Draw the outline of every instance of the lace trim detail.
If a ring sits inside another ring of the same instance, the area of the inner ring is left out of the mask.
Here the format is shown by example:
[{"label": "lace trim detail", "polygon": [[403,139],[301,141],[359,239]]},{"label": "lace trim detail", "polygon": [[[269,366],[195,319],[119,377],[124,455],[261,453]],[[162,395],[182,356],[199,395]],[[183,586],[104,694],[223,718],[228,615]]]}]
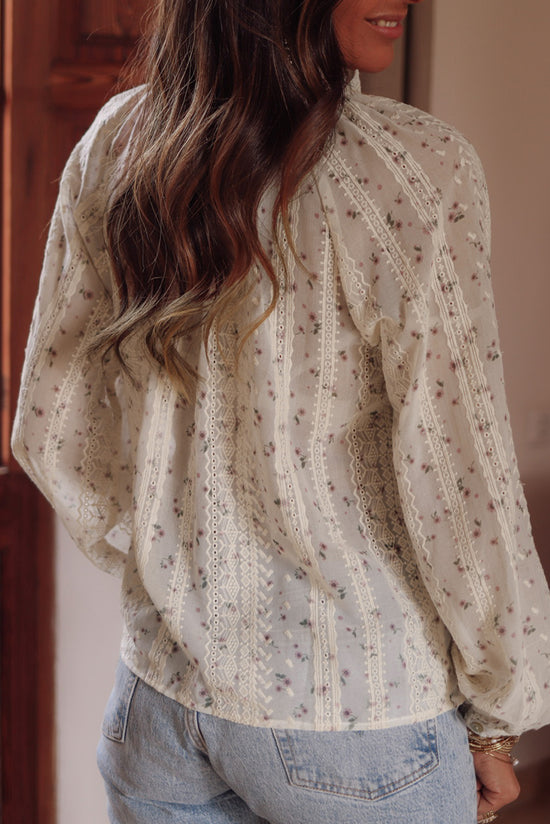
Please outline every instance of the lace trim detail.
[{"label": "lace trim detail", "polygon": [[[308,578],[311,582],[310,597],[310,625],[315,676],[314,680],[315,696],[315,724],[318,729],[331,729],[339,716],[340,700],[338,685],[336,640],[334,631],[334,602],[327,595],[327,584],[320,570],[313,545],[304,539],[309,533],[307,517],[290,451],[290,442],[285,432],[285,421],[289,419],[288,408],[289,399],[284,390],[290,383],[289,367],[292,361],[291,354],[294,341],[287,331],[294,328],[293,301],[286,290],[282,288],[277,308],[278,350],[278,368],[279,384],[276,391],[275,430],[281,438],[281,448],[275,453],[278,476],[282,479],[286,493],[286,504],[283,514],[294,543],[299,553],[299,562],[305,566]],[[287,274],[294,277],[296,265],[285,238],[281,258],[286,262]],[[295,220],[295,205],[291,211],[291,224]],[[282,263],[277,269],[279,278],[283,276]]]}]

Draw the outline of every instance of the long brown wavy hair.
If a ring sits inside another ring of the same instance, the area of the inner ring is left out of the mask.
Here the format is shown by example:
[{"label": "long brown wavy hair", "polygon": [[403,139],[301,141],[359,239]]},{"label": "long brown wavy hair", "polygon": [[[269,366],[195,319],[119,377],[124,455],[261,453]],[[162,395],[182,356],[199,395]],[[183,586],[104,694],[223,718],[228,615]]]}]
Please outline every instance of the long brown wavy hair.
[{"label": "long brown wavy hair", "polygon": [[331,15],[339,0],[160,0],[145,52],[146,95],[122,174],[113,187],[107,222],[107,242],[118,289],[117,311],[112,324],[101,333],[94,345],[105,352],[114,349],[124,366],[124,345],[136,331],[143,333],[149,353],[162,365],[185,399],[189,400],[198,376],[187,359],[182,341],[200,329],[205,344],[211,331],[228,321],[240,301],[246,299],[245,280],[256,262],[272,281],[272,302],[243,337],[247,337],[275,307],[279,287],[270,259],[258,237],[257,212],[262,194],[274,182],[278,190],[273,216],[274,230],[279,214],[288,236],[288,207],[299,184],[320,158],[341,112],[347,73],[332,27]]}]

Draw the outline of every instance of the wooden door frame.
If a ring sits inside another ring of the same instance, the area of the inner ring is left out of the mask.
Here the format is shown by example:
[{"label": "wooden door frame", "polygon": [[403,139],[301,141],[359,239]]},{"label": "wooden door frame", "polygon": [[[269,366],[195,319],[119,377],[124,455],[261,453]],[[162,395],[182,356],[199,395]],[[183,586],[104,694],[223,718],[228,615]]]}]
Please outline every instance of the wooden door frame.
[{"label": "wooden door frame", "polygon": [[47,130],[40,128],[41,114],[45,114],[46,98],[44,87],[47,73],[51,5],[36,4],[29,0],[2,0],[2,143],[1,198],[2,297],[0,303],[2,332],[1,345],[2,387],[0,453],[0,605],[1,805],[1,824],[52,824],[55,820],[53,574],[52,516],[47,504],[18,467],[9,451],[9,439],[25,345],[35,294],[51,198],[41,178],[48,152]]},{"label": "wooden door frame", "polygon": [[48,506],[28,479],[20,471],[9,451],[9,438],[33,302],[51,199],[40,178],[48,149],[45,130],[40,129],[40,114],[44,112],[48,39],[45,35],[50,24],[46,4],[35,5],[31,0],[2,0],[2,169],[1,173],[2,323],[2,382],[0,480],[0,693],[2,736],[1,755],[2,799],[1,816],[2,824],[53,824],[55,817],[53,578],[52,516]]},{"label": "wooden door frame", "polygon": [[[0,478],[0,604],[0,644],[2,663],[0,676],[1,706],[1,776],[2,780],[1,813],[2,824],[55,824],[55,777],[53,645],[53,574],[52,553],[51,515],[48,505],[28,480],[21,474],[4,473]],[[21,512],[32,513],[32,519],[19,517]]]},{"label": "wooden door frame", "polygon": [[1,337],[0,434],[0,699],[2,738],[0,747],[1,787],[1,824],[54,824],[56,812],[54,693],[54,532],[51,508],[21,471],[9,450],[9,438],[14,416],[26,341],[33,308],[49,220],[57,190],[57,179],[68,153],[113,89],[122,64],[134,46],[138,18],[149,0],[123,0],[118,14],[113,0],[111,20],[105,20],[104,30],[83,31],[80,16],[87,0],[1,0],[2,94],[0,239],[2,267],[0,290]]}]

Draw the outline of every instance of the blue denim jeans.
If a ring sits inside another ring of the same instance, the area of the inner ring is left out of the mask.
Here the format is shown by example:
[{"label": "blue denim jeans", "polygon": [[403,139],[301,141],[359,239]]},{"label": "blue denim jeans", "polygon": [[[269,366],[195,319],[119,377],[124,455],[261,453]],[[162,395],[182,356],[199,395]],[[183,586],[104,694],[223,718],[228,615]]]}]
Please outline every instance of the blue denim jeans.
[{"label": "blue denim jeans", "polygon": [[121,663],[105,714],[102,739],[98,751],[98,763],[106,785],[111,824],[283,824],[473,824],[477,821],[475,776],[464,723],[455,710],[430,720],[390,729],[367,731],[323,732],[263,729],[242,725],[189,710],[151,688]]}]

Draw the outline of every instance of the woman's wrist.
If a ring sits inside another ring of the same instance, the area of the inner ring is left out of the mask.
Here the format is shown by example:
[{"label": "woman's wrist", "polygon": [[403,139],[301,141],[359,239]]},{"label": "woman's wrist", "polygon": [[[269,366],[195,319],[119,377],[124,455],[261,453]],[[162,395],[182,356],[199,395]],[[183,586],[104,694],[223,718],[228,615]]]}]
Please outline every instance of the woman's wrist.
[{"label": "woman's wrist", "polygon": [[482,737],[469,729],[468,734],[469,745],[472,752],[498,752],[510,754],[513,748],[519,740],[519,736]]},{"label": "woman's wrist", "polygon": [[519,762],[511,754],[512,750],[519,740],[519,736],[483,737],[468,729],[468,738],[470,751],[473,753],[482,753],[501,761],[510,763],[515,767]]}]

